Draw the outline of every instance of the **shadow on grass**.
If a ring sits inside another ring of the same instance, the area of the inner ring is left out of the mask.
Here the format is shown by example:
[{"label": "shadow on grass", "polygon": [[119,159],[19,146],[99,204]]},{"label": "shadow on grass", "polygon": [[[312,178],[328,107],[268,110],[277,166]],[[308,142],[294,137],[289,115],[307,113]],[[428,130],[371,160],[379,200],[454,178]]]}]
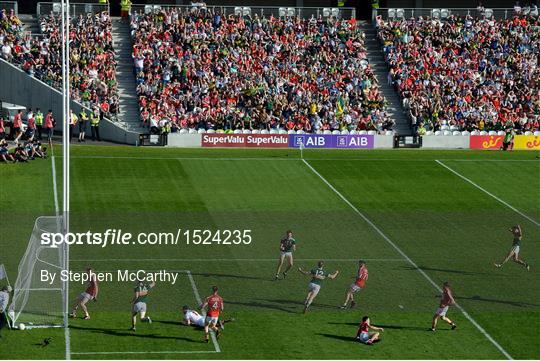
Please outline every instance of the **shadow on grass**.
[{"label": "shadow on grass", "polygon": [[339,335],[324,333],[317,333],[317,335],[322,336],[329,338],[340,340],[340,341],[355,342],[355,338],[354,337]]},{"label": "shadow on grass", "polygon": [[198,273],[192,272],[192,275],[197,276],[207,277],[226,278],[248,279],[253,280],[272,281],[271,279],[267,278],[251,276],[242,275],[230,274],[208,273]]},{"label": "shadow on grass", "polygon": [[540,304],[538,304],[523,302],[517,301],[501,300],[485,298],[481,297],[482,296],[474,295],[476,296],[468,297],[454,297],[458,300],[466,300],[477,301],[493,303],[505,304],[517,307],[525,307],[529,306],[536,307],[540,306]]},{"label": "shadow on grass", "polygon": [[192,338],[169,336],[165,336],[153,334],[142,334],[135,332],[130,331],[126,331],[119,329],[93,328],[70,325],[69,329],[74,329],[96,333],[99,333],[111,336],[125,336],[142,338],[155,339],[159,339],[180,340],[190,342],[201,343],[202,341],[191,339]]},{"label": "shadow on grass", "polygon": [[299,313],[290,309],[276,305],[258,302],[257,301],[245,302],[227,301],[227,304],[232,304],[236,305],[254,307],[259,308],[263,308],[267,309],[280,311],[288,313]]},{"label": "shadow on grass", "polygon": [[[430,328],[426,327],[411,326],[393,325],[376,324],[375,326],[384,328],[385,329],[394,329],[403,330],[426,331]],[[337,325],[341,325],[354,326],[358,327],[359,326],[359,322],[355,323],[356,322],[328,322],[328,324]]]},{"label": "shadow on grass", "polygon": [[[487,274],[489,273],[481,272],[474,272],[462,270],[445,269],[441,268],[435,268],[431,267],[419,266],[419,269],[425,271],[444,272],[442,273],[458,274],[468,276],[488,275]],[[418,270],[414,267],[410,266],[402,266],[400,268],[406,269],[407,270],[414,271]]]},{"label": "shadow on grass", "polygon": [[[289,300],[279,299],[259,299],[263,301],[276,303],[294,305],[304,307],[304,301]],[[324,308],[329,309],[338,309],[338,306],[334,305],[322,304],[315,302],[310,306],[310,309]]]}]

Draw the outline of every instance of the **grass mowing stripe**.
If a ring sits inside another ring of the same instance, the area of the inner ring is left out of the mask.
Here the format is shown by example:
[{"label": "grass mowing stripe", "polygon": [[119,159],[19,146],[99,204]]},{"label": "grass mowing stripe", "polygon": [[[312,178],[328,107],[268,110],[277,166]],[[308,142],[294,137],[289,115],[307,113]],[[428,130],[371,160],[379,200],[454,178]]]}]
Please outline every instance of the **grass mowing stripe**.
[{"label": "grass mowing stripe", "polygon": [[459,177],[493,198],[504,205],[525,218],[535,225],[540,227],[540,223],[535,220],[517,209],[505,201],[493,194],[463,175],[456,171],[439,160],[435,160],[437,163]]},{"label": "grass mowing stripe", "polygon": [[[197,302],[200,305],[202,305],[202,301],[196,285],[193,277],[190,271],[188,269],[187,274]],[[214,332],[211,332],[211,338],[215,348],[215,352],[221,352],[220,347],[217,341],[217,339]],[[204,311],[203,316],[207,317],[206,316],[206,313]]]},{"label": "grass mowing stripe", "polygon": [[117,354],[179,354],[202,353],[216,353],[216,351],[208,351],[200,350],[202,351],[195,350],[191,350],[193,351],[121,351],[99,352],[74,352],[71,354],[78,355],[90,355],[94,354],[98,355]]},{"label": "grass mowing stripe", "polygon": [[[413,260],[409,257],[376,225],[366,216],[361,212],[330,183],[315,169],[304,159],[301,161],[317,176],[340,198],[348,205],[380,235],[384,239],[406,260],[421,274],[422,274],[427,281],[438,291],[442,293],[442,289],[429,277],[426,272],[419,268]],[[512,360],[511,356],[487,331],[473,319],[463,307],[456,303],[455,305],[470,322],[495,346],[507,359]]]},{"label": "grass mowing stripe", "polygon": [[[53,192],[55,212],[56,217],[57,221],[57,228],[60,228],[59,220],[59,216],[60,212],[59,208],[57,184],[56,171],[56,166],[55,162],[54,149],[55,148],[51,147],[51,161],[53,184]],[[64,311],[64,327],[65,349],[65,356],[66,360],[71,360],[70,341],[70,330],[68,324],[67,315]],[[68,294],[68,288],[64,291]]]}]

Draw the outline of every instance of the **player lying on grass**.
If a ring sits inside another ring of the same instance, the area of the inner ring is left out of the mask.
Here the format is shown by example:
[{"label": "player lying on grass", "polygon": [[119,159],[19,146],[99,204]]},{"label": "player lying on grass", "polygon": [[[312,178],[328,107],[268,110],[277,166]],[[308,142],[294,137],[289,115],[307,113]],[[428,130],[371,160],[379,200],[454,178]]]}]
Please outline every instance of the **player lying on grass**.
[{"label": "player lying on grass", "polygon": [[368,270],[365,261],[361,260],[359,262],[359,267],[356,278],[355,282],[351,284],[347,292],[346,297],[344,304],[339,308],[346,309],[350,300],[351,303],[350,306],[352,309],[356,304],[354,297],[354,293],[358,292],[363,289],[368,278]]},{"label": "player lying on grass", "polygon": [[319,292],[324,279],[328,278],[332,280],[336,278],[340,271],[337,270],[331,274],[323,270],[324,265],[324,261],[319,261],[316,268],[315,268],[310,271],[305,271],[299,267],[298,269],[303,275],[311,276],[311,280],[308,286],[308,293],[304,303],[303,313],[307,313],[308,309]]},{"label": "player lying on grass", "polygon": [[204,342],[209,342],[209,331],[210,329],[215,332],[216,337],[219,337],[219,330],[217,326],[220,314],[223,310],[223,299],[218,295],[218,286],[212,286],[212,294],[206,298],[202,305],[200,306],[201,310],[208,308],[206,315],[204,326],[205,335]]},{"label": "player lying on grass", "polygon": [[296,251],[296,241],[293,237],[293,232],[290,230],[288,230],[284,238],[280,242],[280,256],[278,262],[277,270],[276,271],[275,280],[278,280],[281,269],[286,258],[288,264],[287,267],[283,273],[283,278],[285,279],[288,272],[294,264],[293,257],[293,252]]},{"label": "player lying on grass", "polygon": [[77,317],[77,311],[80,306],[84,313],[84,320],[89,320],[90,318],[86,304],[91,300],[97,303],[98,289],[99,291],[98,285],[97,278],[92,268],[87,268],[86,271],[89,277],[89,281],[86,290],[80,294],[74,304],[70,317],[75,318]]},{"label": "player lying on grass", "polygon": [[[378,332],[382,332],[385,330],[381,327],[377,327],[370,324],[369,316],[364,316],[358,328],[356,336],[356,340],[367,345],[371,345],[376,342],[380,341],[379,337],[380,333]],[[369,333],[369,329],[370,330],[378,331],[373,333]]]},{"label": "player lying on grass", "polygon": [[452,293],[451,286],[449,282],[445,282],[443,285],[443,292],[441,298],[439,307],[436,311],[435,315],[433,316],[432,323],[431,331],[436,331],[436,328],[439,317],[446,322],[451,326],[452,330],[456,329],[457,325],[451,320],[446,316],[449,306],[455,304],[455,301]]},{"label": "player lying on grass", "polygon": [[517,225],[510,228],[509,230],[513,235],[513,241],[512,246],[506,258],[499,264],[495,263],[495,267],[500,268],[509,260],[511,259],[515,262],[519,264],[524,266],[528,270],[530,270],[530,267],[528,263],[519,258],[520,246],[523,234],[520,225]]},{"label": "player lying on grass", "polygon": [[134,296],[132,300],[132,325],[131,330],[134,331],[136,330],[136,325],[137,315],[140,314],[141,322],[146,322],[151,323],[151,318],[146,316],[148,296],[149,291],[155,287],[155,281],[149,284],[139,281],[134,291]]},{"label": "player lying on grass", "polygon": [[[205,324],[205,317],[196,311],[191,309],[186,305],[182,306],[183,318],[183,324],[189,326],[193,326],[197,327],[204,328]],[[234,318],[224,320],[218,320],[218,324],[221,329],[224,329],[224,324],[234,321]]]}]

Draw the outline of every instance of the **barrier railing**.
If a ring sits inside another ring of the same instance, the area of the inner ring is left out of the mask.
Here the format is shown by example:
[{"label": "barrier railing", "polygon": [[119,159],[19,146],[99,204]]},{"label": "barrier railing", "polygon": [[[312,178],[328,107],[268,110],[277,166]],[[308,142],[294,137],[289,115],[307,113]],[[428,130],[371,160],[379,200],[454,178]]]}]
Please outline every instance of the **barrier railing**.
[{"label": "barrier railing", "polygon": [[[92,13],[99,13],[105,11],[109,12],[109,4],[87,3],[70,3],[70,16],[76,16],[81,14]],[[61,12],[61,2],[38,2],[36,8],[38,17],[44,15],[48,15],[52,13],[57,13],[57,14]]]},{"label": "barrier railing", "polygon": [[14,10],[15,14],[18,15],[18,3],[15,1],[0,1],[0,10],[5,10],[7,11]]},{"label": "barrier railing", "polygon": [[303,18],[320,17],[318,16],[327,17],[332,16],[337,18],[348,19],[356,19],[356,10],[353,8],[339,7],[341,8],[323,7],[293,7],[249,6],[220,6],[208,5],[203,7],[190,5],[170,5],[132,5],[131,10],[132,13],[146,13],[157,12],[163,9],[178,8],[184,11],[193,11],[197,9],[205,9],[213,13],[217,12],[225,16],[232,15],[253,16],[257,15],[262,16],[287,17],[296,16]]},{"label": "barrier railing", "polygon": [[[481,8],[402,8],[381,8],[373,10],[373,19],[378,16],[380,16],[384,19],[398,19],[402,18],[406,19],[422,17],[425,18],[439,18],[443,20],[451,15],[463,17],[465,16],[482,17],[497,19],[510,19],[516,14],[516,10],[513,8],[491,8],[487,9]],[[538,16],[538,8],[521,8],[520,13],[524,15]]]}]

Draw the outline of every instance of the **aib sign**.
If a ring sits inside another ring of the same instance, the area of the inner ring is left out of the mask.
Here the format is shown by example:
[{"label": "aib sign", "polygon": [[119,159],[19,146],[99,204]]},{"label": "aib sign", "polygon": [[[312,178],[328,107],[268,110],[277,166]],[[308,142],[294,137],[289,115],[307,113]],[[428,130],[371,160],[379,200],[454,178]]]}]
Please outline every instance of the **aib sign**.
[{"label": "aib sign", "polygon": [[299,148],[302,144],[304,148],[346,148],[369,149],[374,147],[374,135],[351,135],[309,134],[304,134],[302,135],[291,135],[289,138],[289,146],[293,148]]}]

